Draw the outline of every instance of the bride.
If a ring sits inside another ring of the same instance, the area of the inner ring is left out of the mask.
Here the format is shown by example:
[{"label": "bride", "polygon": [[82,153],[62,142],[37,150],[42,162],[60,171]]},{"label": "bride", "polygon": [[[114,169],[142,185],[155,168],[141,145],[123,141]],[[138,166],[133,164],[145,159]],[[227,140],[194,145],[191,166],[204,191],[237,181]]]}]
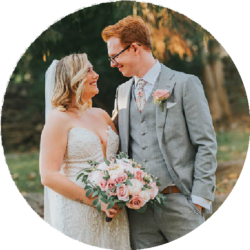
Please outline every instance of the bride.
[{"label": "bride", "polygon": [[[40,169],[41,181],[45,188],[45,220],[52,226],[71,238],[93,246],[112,249],[130,249],[128,220],[126,210],[115,207],[108,210],[106,204],[102,203],[100,214],[92,204],[94,198],[88,198],[84,189],[84,183],[80,180],[76,181],[77,174],[81,169],[89,167],[87,162],[91,160],[99,162],[105,157],[109,158],[118,151],[119,141],[117,131],[108,114],[103,109],[91,107],[91,100],[99,91],[97,85],[98,76],[85,54],[73,54],[65,57],[59,61],[55,60],[53,62],[46,72],[46,87],[45,91],[46,101],[46,122],[41,136],[40,155]],[[105,222],[106,215],[114,220],[110,222]]]}]

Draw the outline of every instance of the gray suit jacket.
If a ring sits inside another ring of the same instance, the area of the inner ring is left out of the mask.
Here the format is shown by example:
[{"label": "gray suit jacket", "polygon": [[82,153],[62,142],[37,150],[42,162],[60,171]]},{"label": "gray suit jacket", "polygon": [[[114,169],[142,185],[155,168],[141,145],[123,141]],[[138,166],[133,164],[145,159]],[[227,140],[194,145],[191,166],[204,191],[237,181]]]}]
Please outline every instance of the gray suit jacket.
[{"label": "gray suit jacket", "polygon": [[[161,64],[161,71],[158,84],[158,89],[167,89],[171,94],[165,103],[164,112],[162,112],[159,104],[155,106],[156,123],[155,127],[160,148],[171,176],[176,185],[184,195],[195,195],[213,201],[215,188],[215,173],[217,166],[216,157],[217,147],[216,138],[208,105],[201,82],[197,77],[172,70]],[[121,151],[128,152],[129,142],[129,121],[129,114],[130,98],[133,82],[133,78],[128,81],[120,85],[117,89],[115,107],[112,118],[118,129],[121,143]]]}]

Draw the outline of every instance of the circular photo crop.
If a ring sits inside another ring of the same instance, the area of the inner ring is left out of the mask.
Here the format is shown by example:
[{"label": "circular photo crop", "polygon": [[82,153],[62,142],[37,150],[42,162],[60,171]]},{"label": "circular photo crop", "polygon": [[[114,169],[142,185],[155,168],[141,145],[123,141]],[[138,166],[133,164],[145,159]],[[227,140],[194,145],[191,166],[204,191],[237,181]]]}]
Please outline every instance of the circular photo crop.
[{"label": "circular photo crop", "polygon": [[4,98],[1,121],[2,144],[7,165],[18,190],[35,212],[51,226],[70,238],[89,245],[109,249],[143,249],[159,246],[174,241],[191,232],[208,220],[224,202],[238,181],[248,150],[250,127],[249,107],[245,89],[237,68],[227,52],[212,34],[184,15],[164,7],[148,3],[128,1],[119,1],[99,4],[76,11],[53,24],[32,43],[19,60],[10,78]]}]

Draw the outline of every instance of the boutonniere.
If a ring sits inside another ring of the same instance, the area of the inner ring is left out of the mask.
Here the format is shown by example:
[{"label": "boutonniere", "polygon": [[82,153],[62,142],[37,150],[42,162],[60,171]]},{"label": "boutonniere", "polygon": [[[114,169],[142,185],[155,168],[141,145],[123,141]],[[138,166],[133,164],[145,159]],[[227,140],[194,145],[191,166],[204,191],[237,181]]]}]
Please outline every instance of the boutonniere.
[{"label": "boutonniere", "polygon": [[161,106],[162,113],[164,110],[164,103],[170,95],[169,91],[162,89],[158,89],[153,93],[152,97],[153,95],[154,103],[155,105],[160,104]]}]

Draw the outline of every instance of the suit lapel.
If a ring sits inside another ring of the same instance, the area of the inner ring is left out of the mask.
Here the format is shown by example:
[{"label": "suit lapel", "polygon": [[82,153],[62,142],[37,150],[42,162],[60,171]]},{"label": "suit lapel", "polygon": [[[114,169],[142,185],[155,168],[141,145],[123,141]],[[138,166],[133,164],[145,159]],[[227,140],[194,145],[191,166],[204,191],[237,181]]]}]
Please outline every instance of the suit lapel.
[{"label": "suit lapel", "polygon": [[[130,101],[132,88],[134,80],[132,78],[124,84],[119,87],[118,98],[119,117],[118,115],[119,123],[119,130],[121,141],[121,150],[128,153],[129,141],[129,125],[130,105]],[[161,72],[154,88],[153,91],[157,89],[166,89],[172,94],[175,85],[174,76],[174,71],[170,69],[163,65],[161,65]],[[156,105],[156,128],[157,136],[159,143],[160,147],[162,147],[162,138],[168,110],[167,111],[166,104],[167,100],[164,104],[164,110],[162,113],[160,105]],[[171,99],[171,94],[170,97]]]},{"label": "suit lapel", "polygon": [[119,123],[119,130],[121,141],[121,148],[124,152],[128,153],[129,139],[129,123],[130,107],[130,103],[131,93],[134,79],[132,77],[129,81],[119,87],[118,99],[119,117],[118,115]]},{"label": "suit lapel", "polygon": [[[170,98],[173,91],[174,85],[175,87],[174,74],[175,74],[174,71],[170,70],[170,69],[163,65],[161,65],[161,71],[158,82],[156,83],[155,90],[158,89],[167,89],[170,93]],[[166,103],[168,101],[167,99],[165,103],[164,101],[164,109],[162,113],[161,106],[162,105],[156,105],[156,128],[157,136],[159,143],[160,147],[162,147],[162,140],[163,132],[165,124],[168,111]]]}]

